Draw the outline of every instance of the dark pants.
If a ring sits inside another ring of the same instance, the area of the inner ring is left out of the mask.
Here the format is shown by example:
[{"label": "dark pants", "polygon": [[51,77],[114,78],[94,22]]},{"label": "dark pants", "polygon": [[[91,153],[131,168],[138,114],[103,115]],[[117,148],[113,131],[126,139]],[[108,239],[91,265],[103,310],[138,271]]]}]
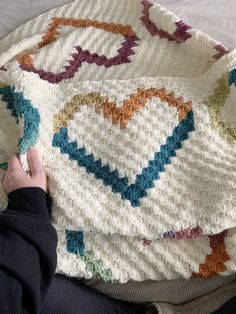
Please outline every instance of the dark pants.
[{"label": "dark pants", "polygon": [[[43,305],[41,312],[41,314],[145,314],[145,306],[117,300],[110,298],[83,284],[81,281],[61,275],[55,275],[52,285]],[[213,314],[231,314],[236,313],[236,296],[230,300],[220,309]]]},{"label": "dark pants", "polygon": [[64,276],[60,275],[55,275],[52,285],[44,302],[42,307],[41,314],[145,314],[145,306],[116,300],[108,297],[96,291],[91,288],[86,286],[80,281],[72,278],[68,278]]}]

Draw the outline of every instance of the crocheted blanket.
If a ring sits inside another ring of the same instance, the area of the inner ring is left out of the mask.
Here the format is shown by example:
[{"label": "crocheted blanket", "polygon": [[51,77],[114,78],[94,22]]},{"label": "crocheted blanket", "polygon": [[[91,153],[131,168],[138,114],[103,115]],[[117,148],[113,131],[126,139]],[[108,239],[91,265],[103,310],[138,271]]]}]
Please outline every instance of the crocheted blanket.
[{"label": "crocheted blanket", "polygon": [[[27,169],[26,152],[30,146],[36,146],[48,176],[50,193],[54,200],[52,221],[58,232],[58,262],[57,271],[71,276],[123,282],[130,280],[142,281],[148,279],[156,280],[226,275],[236,271],[236,111],[236,51],[229,51],[221,44],[188,25],[161,6],[146,0],[79,0],[52,10],[30,21],[0,41],[0,108],[1,112],[0,135],[0,175],[2,180],[10,153],[18,149],[23,167]],[[5,208],[7,197],[0,186],[1,208]]]}]

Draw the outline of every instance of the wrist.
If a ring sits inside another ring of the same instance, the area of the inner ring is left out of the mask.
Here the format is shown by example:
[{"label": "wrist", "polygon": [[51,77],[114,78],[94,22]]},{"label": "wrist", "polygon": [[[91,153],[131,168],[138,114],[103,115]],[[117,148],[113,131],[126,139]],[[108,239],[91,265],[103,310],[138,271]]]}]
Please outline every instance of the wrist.
[{"label": "wrist", "polygon": [[49,214],[51,213],[47,211],[51,209],[52,208],[48,208],[48,206],[50,198],[45,192],[42,188],[36,187],[28,187],[24,188],[16,189],[8,194],[8,200],[9,200],[7,208],[8,209],[20,212],[34,214],[43,218],[49,219]]}]

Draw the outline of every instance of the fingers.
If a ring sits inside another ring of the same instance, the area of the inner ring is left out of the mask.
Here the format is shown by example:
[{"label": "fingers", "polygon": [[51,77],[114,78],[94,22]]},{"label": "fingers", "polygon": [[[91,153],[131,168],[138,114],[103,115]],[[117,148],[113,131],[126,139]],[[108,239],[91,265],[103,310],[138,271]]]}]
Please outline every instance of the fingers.
[{"label": "fingers", "polygon": [[17,154],[15,154],[11,156],[9,160],[8,165],[7,171],[21,170],[23,171],[20,161]]},{"label": "fingers", "polygon": [[42,174],[44,171],[37,154],[37,152],[35,148],[30,148],[27,153],[28,163],[29,163],[30,171],[32,176],[40,174]]}]

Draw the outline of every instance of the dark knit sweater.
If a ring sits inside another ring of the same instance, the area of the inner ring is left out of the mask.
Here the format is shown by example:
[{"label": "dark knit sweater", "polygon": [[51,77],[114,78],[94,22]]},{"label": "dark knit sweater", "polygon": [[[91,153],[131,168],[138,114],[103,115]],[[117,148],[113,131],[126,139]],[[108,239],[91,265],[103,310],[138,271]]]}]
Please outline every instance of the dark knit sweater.
[{"label": "dark knit sweater", "polygon": [[10,314],[27,313],[31,314],[40,313],[41,305],[50,287],[55,271],[57,258],[56,257],[57,236],[56,231],[50,223],[51,198],[40,188],[33,187],[19,189],[12,192],[8,195],[9,201],[7,208],[0,216],[0,314]]}]

